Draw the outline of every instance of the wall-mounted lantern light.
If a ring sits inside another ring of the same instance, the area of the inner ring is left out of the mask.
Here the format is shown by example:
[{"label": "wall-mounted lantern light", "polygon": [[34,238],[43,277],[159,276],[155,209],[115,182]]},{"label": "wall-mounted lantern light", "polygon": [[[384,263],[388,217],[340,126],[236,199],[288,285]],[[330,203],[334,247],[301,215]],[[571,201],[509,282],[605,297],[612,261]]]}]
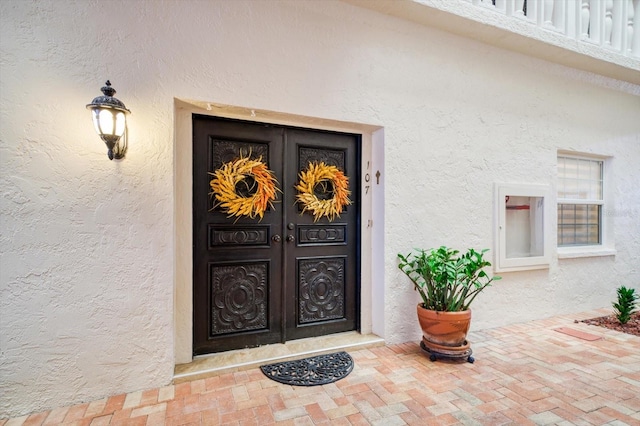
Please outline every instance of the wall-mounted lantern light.
[{"label": "wall-mounted lantern light", "polygon": [[117,92],[111,86],[110,81],[106,81],[105,86],[101,88],[103,95],[95,98],[86,107],[91,110],[95,130],[108,147],[108,156],[110,160],[124,158],[127,149],[126,120],[126,116],[130,112],[121,101],[112,96]]}]

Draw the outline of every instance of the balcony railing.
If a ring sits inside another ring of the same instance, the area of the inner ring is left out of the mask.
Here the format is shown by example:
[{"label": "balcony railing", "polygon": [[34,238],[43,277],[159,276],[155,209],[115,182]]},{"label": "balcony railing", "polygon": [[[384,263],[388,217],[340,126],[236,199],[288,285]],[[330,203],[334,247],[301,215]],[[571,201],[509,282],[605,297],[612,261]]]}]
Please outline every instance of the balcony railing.
[{"label": "balcony railing", "polygon": [[478,7],[489,9],[513,18],[522,20],[540,28],[556,32],[571,39],[593,44],[628,57],[640,57],[640,0],[464,0]]},{"label": "balcony railing", "polygon": [[519,53],[632,84],[624,88],[640,95],[640,0],[342,0],[352,4],[411,21]]}]

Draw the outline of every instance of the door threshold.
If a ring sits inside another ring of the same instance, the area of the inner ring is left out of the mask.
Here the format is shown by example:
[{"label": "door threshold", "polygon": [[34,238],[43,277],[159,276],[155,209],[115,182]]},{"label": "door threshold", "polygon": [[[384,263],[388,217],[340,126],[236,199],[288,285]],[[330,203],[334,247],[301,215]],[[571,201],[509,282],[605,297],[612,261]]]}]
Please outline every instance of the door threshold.
[{"label": "door threshold", "polygon": [[265,364],[296,359],[344,350],[356,350],[385,345],[384,339],[376,335],[370,334],[365,335],[354,331],[323,336],[290,341],[284,344],[274,344],[253,348],[242,349],[206,355],[196,356],[191,363],[175,365],[173,383],[179,383],[222,374],[255,368]]}]

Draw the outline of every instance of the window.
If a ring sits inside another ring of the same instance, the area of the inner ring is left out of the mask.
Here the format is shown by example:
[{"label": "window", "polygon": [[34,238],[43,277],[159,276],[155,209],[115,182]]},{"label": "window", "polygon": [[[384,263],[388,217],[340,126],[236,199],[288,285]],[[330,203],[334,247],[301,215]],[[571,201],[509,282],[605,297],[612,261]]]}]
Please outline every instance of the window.
[{"label": "window", "polygon": [[495,183],[495,206],[496,210],[495,243],[495,249],[496,255],[493,269],[497,272],[517,271],[548,268],[550,263],[552,242],[549,233],[549,224],[553,205],[549,203],[551,190],[549,185],[533,184],[523,184]]},{"label": "window", "polygon": [[564,155],[558,155],[558,230],[557,241],[559,247],[594,246],[603,244],[603,224],[604,188],[604,171],[605,161],[600,158],[593,158]]}]

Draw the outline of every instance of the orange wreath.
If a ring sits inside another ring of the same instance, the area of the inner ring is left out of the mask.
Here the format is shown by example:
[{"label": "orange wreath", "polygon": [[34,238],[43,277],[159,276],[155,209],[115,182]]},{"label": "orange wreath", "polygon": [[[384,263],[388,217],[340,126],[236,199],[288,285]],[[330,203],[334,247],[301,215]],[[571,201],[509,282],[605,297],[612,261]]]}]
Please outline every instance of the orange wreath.
[{"label": "orange wreath", "polygon": [[[308,169],[299,172],[299,181],[295,188],[298,192],[296,199],[303,207],[302,213],[309,211],[314,215],[314,223],[325,215],[331,222],[343,212],[345,206],[351,204],[351,200],[349,199],[350,191],[348,190],[349,180],[347,176],[335,166],[327,165],[323,162],[317,163],[309,163]],[[322,185],[327,186],[327,183],[331,183],[333,187],[333,197],[325,200],[321,199],[315,194],[315,190],[318,185]]]},{"label": "orange wreath", "polygon": [[[258,217],[262,219],[266,210],[269,206],[273,207],[273,203],[277,197],[277,181],[273,173],[262,160],[262,157],[255,159],[251,159],[247,156],[225,163],[213,173],[209,173],[214,176],[209,183],[213,192],[209,194],[215,196],[214,208],[219,206],[230,217],[237,217],[246,216],[252,218]],[[245,185],[248,192],[255,191],[249,197],[238,194],[237,187],[241,183]],[[247,180],[248,176],[253,178],[254,183],[250,184]]]}]

